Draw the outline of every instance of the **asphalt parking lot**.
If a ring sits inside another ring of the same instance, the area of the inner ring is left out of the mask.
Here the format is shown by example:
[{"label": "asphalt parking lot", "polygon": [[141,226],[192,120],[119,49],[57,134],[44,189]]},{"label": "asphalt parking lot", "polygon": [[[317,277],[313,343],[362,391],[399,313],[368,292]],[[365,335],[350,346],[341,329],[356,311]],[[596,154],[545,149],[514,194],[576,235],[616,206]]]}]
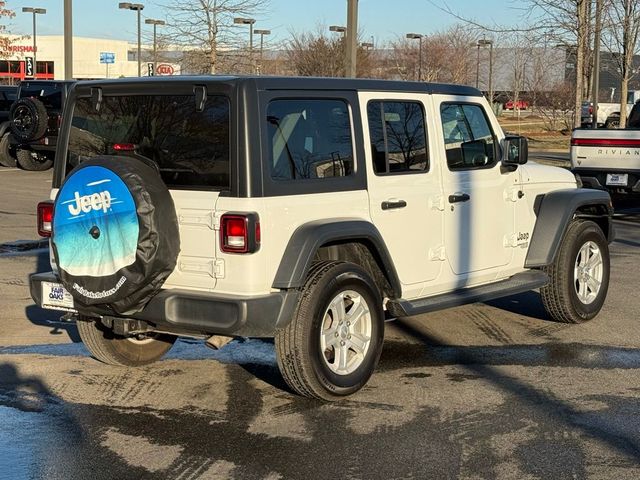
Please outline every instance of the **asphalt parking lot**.
[{"label": "asphalt parking lot", "polygon": [[517,479],[552,478],[637,479],[640,475],[640,348],[639,317],[640,208],[631,207],[616,214],[617,239],[611,246],[611,284],[605,308],[595,320],[578,326],[550,322],[534,292],[388,323],[384,348],[377,372],[363,391],[341,403],[325,404],[297,397],[287,390],[276,366],[273,343],[256,340],[235,341],[216,352],[193,340],[180,340],[164,361],[139,369],[111,367],[92,359],[80,342],[74,326],[58,321],[58,314],[35,307],[28,293],[27,274],[48,269],[48,251],[36,248],[24,251],[15,240],[35,240],[35,204],[48,196],[51,173],[0,168],[0,478],[95,479],[205,479],[420,478]]}]

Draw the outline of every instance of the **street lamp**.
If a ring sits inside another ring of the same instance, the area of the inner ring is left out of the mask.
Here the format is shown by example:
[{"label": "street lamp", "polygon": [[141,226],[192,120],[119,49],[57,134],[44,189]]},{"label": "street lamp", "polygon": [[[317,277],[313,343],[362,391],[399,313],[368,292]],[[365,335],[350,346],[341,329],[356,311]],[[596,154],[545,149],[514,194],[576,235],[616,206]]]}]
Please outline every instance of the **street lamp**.
[{"label": "street lamp", "polygon": [[157,26],[161,26],[165,25],[165,21],[161,20],[151,19],[147,18],[149,19],[145,19],[145,24],[153,25],[153,72],[155,76],[157,72]]},{"label": "street lamp", "polygon": [[138,71],[138,77],[142,76],[141,75],[141,12],[144,8],[144,5],[136,3],[123,2],[119,3],[119,9],[126,9],[130,10],[137,11],[137,49]]},{"label": "street lamp", "polygon": [[234,24],[249,25],[250,38],[249,41],[249,53],[251,66],[253,70],[253,73],[255,73],[255,67],[253,59],[253,26],[257,20],[251,18],[237,17],[233,19]]},{"label": "street lamp", "polygon": [[344,35],[346,34],[347,30],[347,28],[343,26],[331,25],[333,26],[329,26],[329,30],[332,32],[341,33]]},{"label": "street lamp", "polygon": [[483,39],[478,40],[478,50],[482,46],[489,46],[490,50],[489,55],[489,83],[488,87],[489,97],[489,101],[493,109],[493,86],[492,79],[493,71],[492,73],[493,67],[493,41],[487,40],[483,38]]},{"label": "street lamp", "polygon": [[260,35],[260,72],[258,73],[262,74],[263,62],[263,54],[264,36],[269,34],[270,36],[271,32],[270,30],[262,29],[257,29],[253,32]]},{"label": "street lamp", "polygon": [[422,41],[423,35],[421,34],[413,33],[409,33],[405,35],[407,39],[418,39],[419,43],[419,62],[418,77],[418,81],[422,81]]},{"label": "street lamp", "polygon": [[36,37],[36,14],[46,14],[46,9],[42,8],[27,7],[23,7],[21,12],[28,13],[32,13],[33,17],[33,59],[34,76],[35,78],[37,75],[36,48],[37,50]]}]

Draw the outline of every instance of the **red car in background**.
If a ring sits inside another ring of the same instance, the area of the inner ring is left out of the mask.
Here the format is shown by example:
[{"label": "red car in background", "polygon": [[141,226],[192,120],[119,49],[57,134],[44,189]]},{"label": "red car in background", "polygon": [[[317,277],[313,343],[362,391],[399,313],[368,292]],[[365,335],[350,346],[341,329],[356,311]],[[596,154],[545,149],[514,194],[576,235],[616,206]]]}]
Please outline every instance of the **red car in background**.
[{"label": "red car in background", "polygon": [[529,102],[524,100],[520,100],[516,101],[507,101],[504,105],[504,109],[507,110],[512,110],[515,108],[521,110],[526,110],[529,106]]}]

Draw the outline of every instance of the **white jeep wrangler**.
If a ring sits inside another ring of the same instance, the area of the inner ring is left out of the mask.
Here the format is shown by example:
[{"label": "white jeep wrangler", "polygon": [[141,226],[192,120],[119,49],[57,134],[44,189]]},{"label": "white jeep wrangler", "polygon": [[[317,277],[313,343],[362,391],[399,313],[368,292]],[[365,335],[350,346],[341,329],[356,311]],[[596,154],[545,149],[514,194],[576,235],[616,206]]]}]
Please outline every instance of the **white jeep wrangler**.
[{"label": "white jeep wrangler", "polygon": [[134,79],[77,83],[68,101],[57,152],[51,201],[38,204],[40,234],[51,236],[52,272],[31,276],[31,295],[42,307],[68,311],[76,318],[82,339],[95,358],[111,364],[140,365],[160,359],[179,335],[274,337],[281,374],[292,389],[302,395],[330,400],[351,394],[366,384],[381,354],[385,318],[408,316],[540,288],[542,302],[553,320],[578,323],[593,318],[603,306],[609,283],[609,243],[613,238],[611,200],[606,192],[576,188],[575,178],[565,170],[527,163],[527,143],[522,137],[505,137],[479,90],[461,86],[367,80],[257,77],[188,77],[171,79]]}]

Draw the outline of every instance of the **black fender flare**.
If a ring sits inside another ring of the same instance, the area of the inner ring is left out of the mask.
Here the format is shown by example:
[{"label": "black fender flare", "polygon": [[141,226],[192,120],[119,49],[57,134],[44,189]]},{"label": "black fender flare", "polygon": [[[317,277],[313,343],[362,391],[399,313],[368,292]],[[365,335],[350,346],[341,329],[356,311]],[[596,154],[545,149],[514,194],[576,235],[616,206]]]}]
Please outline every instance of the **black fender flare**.
[{"label": "black fender flare", "polygon": [[284,289],[298,288],[304,284],[308,270],[318,249],[325,244],[336,241],[363,240],[371,244],[376,250],[382,264],[383,272],[388,279],[392,289],[397,296],[401,295],[401,284],[391,257],[381,234],[373,224],[365,220],[354,218],[338,218],[312,221],[302,225],[295,230],[286,248],[272,284],[273,288]]},{"label": "black fender flare", "polygon": [[585,206],[604,206],[607,213],[602,215],[608,217],[608,228],[603,232],[610,243],[614,238],[612,219],[613,209],[609,193],[603,190],[599,190],[583,188],[556,190],[540,196],[536,199],[536,210],[537,218],[532,235],[525,262],[525,267],[532,268],[550,265],[554,260],[555,256],[568,225],[574,217],[578,209]]}]

